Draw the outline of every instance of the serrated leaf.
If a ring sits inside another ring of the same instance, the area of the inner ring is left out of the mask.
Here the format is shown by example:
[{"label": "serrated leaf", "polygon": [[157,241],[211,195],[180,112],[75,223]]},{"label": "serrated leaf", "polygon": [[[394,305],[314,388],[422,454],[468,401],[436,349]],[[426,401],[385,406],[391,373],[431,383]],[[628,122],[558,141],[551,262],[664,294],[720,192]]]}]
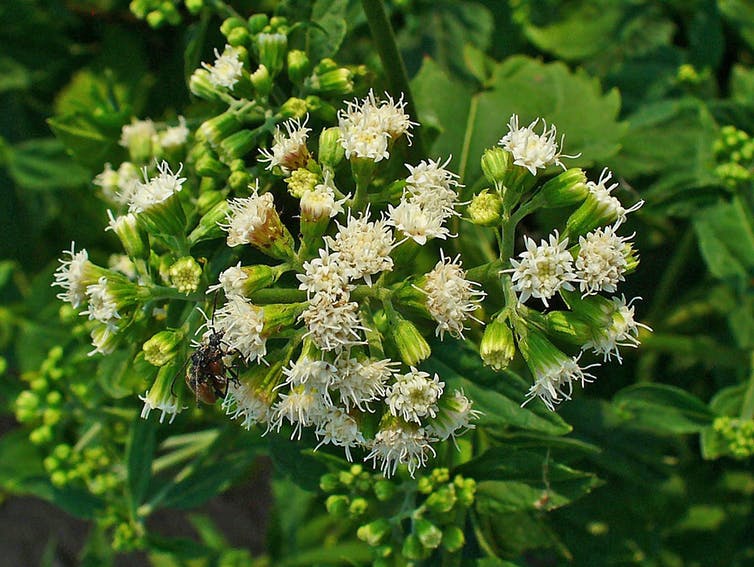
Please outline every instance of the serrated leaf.
[{"label": "serrated leaf", "polygon": [[680,434],[691,433],[697,433],[710,424],[714,416],[705,403],[682,389],[671,386],[659,384],[638,384],[624,389],[617,393],[613,400],[613,404],[622,411],[630,413],[632,425],[649,429],[662,433]]},{"label": "serrated leaf", "polygon": [[151,467],[154,455],[156,441],[157,419],[142,419],[138,414],[132,422],[126,450],[126,461],[127,465],[129,497],[131,507],[134,512],[143,501],[151,479]]},{"label": "serrated leaf", "polygon": [[7,157],[8,161],[7,165],[10,175],[18,186],[26,189],[37,190],[56,190],[69,187],[75,187],[90,183],[90,173],[72,160],[65,152],[65,148],[60,141],[54,138],[39,138],[25,141],[8,149]]},{"label": "serrated leaf", "polygon": [[698,213],[694,219],[694,228],[698,239],[701,252],[711,274],[718,278],[745,278],[754,267],[754,226],[751,215],[741,201],[737,198],[728,203],[721,203]]}]

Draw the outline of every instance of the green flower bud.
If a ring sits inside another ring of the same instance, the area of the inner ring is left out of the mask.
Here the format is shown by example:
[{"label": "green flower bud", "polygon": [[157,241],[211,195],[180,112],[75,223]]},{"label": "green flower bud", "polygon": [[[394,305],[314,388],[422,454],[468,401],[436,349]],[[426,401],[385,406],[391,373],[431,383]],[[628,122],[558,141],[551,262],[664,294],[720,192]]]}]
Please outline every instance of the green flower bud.
[{"label": "green flower bud", "polygon": [[455,480],[455,484],[457,487],[456,493],[460,504],[465,507],[470,507],[474,502],[477,486],[476,481],[472,478],[465,479],[458,474]]},{"label": "green flower bud", "polygon": [[448,512],[453,509],[457,501],[456,491],[454,485],[450,484],[447,484],[440,487],[434,492],[430,494],[425,502],[425,506],[435,514],[443,514]]},{"label": "green flower bud", "polygon": [[444,526],[442,537],[442,544],[443,548],[452,553],[460,551],[463,547],[465,543],[465,538],[463,530],[459,527],[455,525]]},{"label": "green flower bud", "polygon": [[218,101],[222,99],[221,92],[209,79],[210,73],[205,69],[201,68],[194,71],[189,80],[189,91],[195,96],[204,100],[213,101]]},{"label": "green flower bud", "polygon": [[248,18],[248,26],[251,32],[255,34],[260,32],[267,26],[269,22],[269,17],[265,14],[254,14]]},{"label": "green flower bud", "polygon": [[259,135],[259,131],[249,130],[241,130],[223,140],[219,145],[218,152],[220,156],[225,162],[229,162],[235,159],[243,157],[250,151],[256,148],[257,140]]},{"label": "green flower bud", "polygon": [[52,454],[55,458],[62,461],[66,461],[70,458],[72,450],[71,446],[67,444],[59,444],[53,449]]},{"label": "green flower bud", "polygon": [[507,175],[512,165],[510,153],[498,146],[493,148],[488,148],[484,153],[481,159],[481,168],[487,180],[497,186],[504,184]]},{"label": "green flower bud", "polygon": [[62,395],[59,391],[55,390],[48,393],[45,399],[47,404],[51,406],[55,406],[59,405],[62,401]]},{"label": "green flower bud", "polygon": [[383,517],[368,524],[359,527],[357,531],[357,537],[366,543],[370,546],[378,546],[390,532],[392,528],[390,522]]},{"label": "green flower bud", "polygon": [[187,256],[179,259],[169,267],[167,272],[170,283],[174,287],[181,293],[188,294],[195,292],[198,288],[202,272],[202,268],[193,257]]},{"label": "green flower bud", "polygon": [[505,369],[512,360],[515,355],[516,349],[512,332],[504,317],[499,316],[486,326],[480,345],[480,355],[484,364],[498,371]]},{"label": "green flower bud", "polygon": [[295,169],[284,181],[288,186],[288,191],[294,198],[300,198],[308,191],[313,191],[315,187],[320,181],[319,175],[304,168]]},{"label": "green flower bud", "polygon": [[223,237],[225,233],[218,224],[225,219],[230,210],[229,206],[227,201],[223,199],[215,204],[209,211],[204,214],[197,225],[188,236],[188,241],[192,245],[202,241]]},{"label": "green flower bud", "polygon": [[354,475],[347,471],[340,471],[338,475],[338,479],[341,484],[346,487],[350,487],[354,480]]},{"label": "green flower bud", "polygon": [[196,171],[200,176],[205,176],[222,179],[226,177],[229,173],[227,167],[213,156],[209,151],[205,151],[197,161],[195,165]]},{"label": "green flower bud", "polygon": [[[250,38],[248,30],[244,27],[237,27],[232,30],[227,37],[228,44],[234,47],[246,46]],[[234,87],[234,93],[236,90],[235,85]]]},{"label": "green flower bud", "polygon": [[300,50],[290,50],[287,55],[287,59],[288,75],[291,81],[295,84],[301,84],[311,71],[311,63],[305,52]]},{"label": "green flower bud", "polygon": [[264,328],[261,335],[265,337],[278,334],[281,329],[293,327],[306,306],[306,302],[301,303],[281,304],[270,304],[264,306]]},{"label": "green flower bud", "polygon": [[251,176],[248,172],[244,171],[234,171],[229,175],[227,182],[229,187],[235,192],[239,192],[248,187],[252,180]]},{"label": "green flower bud", "polygon": [[472,198],[467,210],[470,220],[475,224],[483,226],[496,226],[500,224],[502,217],[502,199],[495,193],[491,193],[486,189]]},{"label": "green flower bud", "polygon": [[288,26],[288,21],[286,17],[282,16],[273,16],[270,20],[269,24],[271,29],[274,31],[280,31]]},{"label": "green flower bud", "polygon": [[157,29],[163,26],[168,21],[165,14],[162,12],[157,10],[153,10],[148,13],[145,18],[149,26],[154,29]]},{"label": "green flower bud", "polygon": [[443,534],[439,528],[429,521],[422,518],[420,518],[415,520],[413,528],[415,533],[422,545],[424,547],[428,549],[436,549],[440,544],[442,540]]},{"label": "green flower bud", "polygon": [[287,50],[287,45],[288,41],[287,36],[281,33],[261,33],[257,35],[256,39],[260,63],[265,66],[273,77],[278,74],[283,67]]},{"label": "green flower bud", "polygon": [[204,0],[184,0],[184,3],[188,11],[193,15],[197,15],[201,11],[204,6]]},{"label": "green flower bud", "polygon": [[416,366],[431,355],[431,348],[414,324],[410,321],[396,314],[391,321],[391,326],[392,336],[401,358],[406,365],[411,366]]},{"label": "green flower bud", "polygon": [[409,534],[405,539],[402,546],[402,554],[404,558],[411,560],[419,560],[427,558],[431,552],[423,546],[417,535],[413,534]]},{"label": "green flower bud", "polygon": [[623,207],[620,201],[609,193],[619,184],[607,185],[613,175],[605,169],[597,183],[588,182],[589,192],[581,206],[571,214],[566,223],[566,230],[564,235],[575,240],[578,236],[583,235],[598,227],[611,224],[618,220],[622,221],[626,219],[627,214],[639,209],[643,205],[643,201],[639,201],[627,209]]},{"label": "green flower bud", "polygon": [[315,95],[307,95],[305,99],[307,107],[309,113],[320,120],[328,123],[337,122],[337,109],[330,103]]},{"label": "green flower bud", "polygon": [[53,436],[53,431],[50,425],[43,425],[31,431],[29,435],[29,438],[32,443],[36,445],[41,445],[47,443],[52,440]]},{"label": "green flower bud", "polygon": [[545,316],[545,320],[547,327],[547,333],[552,337],[571,344],[580,346],[588,342],[592,337],[592,330],[590,324],[578,314],[570,311],[552,311]]},{"label": "green flower bud", "polygon": [[542,187],[540,193],[546,207],[562,207],[575,205],[584,201],[589,193],[586,175],[580,168],[573,168],[563,172],[547,181]]},{"label": "green flower bud", "polygon": [[323,130],[320,135],[319,139],[318,160],[320,164],[335,169],[344,158],[345,154],[344,148],[340,142],[340,131],[338,127],[332,127]]},{"label": "green flower bud", "polygon": [[54,456],[48,456],[43,459],[43,465],[46,471],[50,473],[59,468],[60,462]]},{"label": "green flower bud", "polygon": [[255,91],[265,98],[270,92],[273,84],[271,76],[267,67],[260,64],[256,71],[250,75],[250,80]]},{"label": "green flower bud", "polygon": [[[112,331],[110,327],[106,325],[97,325],[92,330],[90,334],[92,344],[95,348],[90,354],[98,353],[103,354],[107,354],[112,353],[121,341],[120,335],[117,333]],[[83,393],[80,397],[84,397]]]},{"label": "green flower bud", "polygon": [[349,507],[349,514],[353,517],[358,517],[363,515],[367,511],[368,507],[368,502],[365,498],[357,497],[359,498],[354,498]]},{"label": "green flower bud", "polygon": [[116,235],[122,244],[123,248],[131,259],[142,258],[147,257],[148,244],[144,234],[140,229],[137,217],[134,213],[128,213],[115,217],[112,212],[108,210],[108,214],[110,221],[107,230],[112,230]]},{"label": "green flower bud", "polygon": [[282,104],[279,111],[279,115],[282,119],[293,118],[303,118],[307,111],[306,101],[299,98],[292,97]]},{"label": "green flower bud", "polygon": [[50,481],[55,487],[60,488],[64,487],[67,483],[67,476],[65,472],[61,470],[57,470],[52,472],[50,476]]},{"label": "green flower bud", "polygon": [[327,512],[331,515],[337,518],[344,518],[348,515],[350,502],[348,497],[344,495],[332,495],[327,498],[325,503]]},{"label": "green flower bud", "polygon": [[335,473],[327,473],[320,478],[320,482],[319,484],[320,488],[323,492],[330,493],[340,488],[340,483],[338,477]]},{"label": "green flower bud", "polygon": [[354,85],[352,72],[346,68],[338,68],[322,72],[316,72],[306,80],[306,88],[311,92],[326,96],[337,96],[349,94],[353,91]]},{"label": "green flower bud", "polygon": [[246,28],[246,21],[238,17],[229,17],[223,21],[220,27],[220,32],[227,38],[234,29],[241,28]]},{"label": "green flower bud", "polygon": [[142,348],[145,360],[155,366],[163,366],[173,359],[178,353],[176,349],[181,343],[184,337],[180,331],[166,330],[157,333],[144,343]]},{"label": "green flower bud", "polygon": [[417,483],[417,491],[423,494],[430,494],[434,490],[435,484],[431,477],[424,476],[420,477]]},{"label": "green flower bud", "polygon": [[204,215],[219,203],[225,200],[226,195],[225,192],[205,187],[200,187],[200,193],[196,201],[196,211],[200,214]]},{"label": "green flower bud", "polygon": [[376,497],[379,501],[384,502],[393,498],[396,492],[396,488],[392,482],[388,480],[384,479],[379,479],[374,483],[373,490]]},{"label": "green flower bud", "polygon": [[233,134],[239,131],[241,124],[236,115],[232,111],[228,111],[204,122],[199,128],[197,134],[197,138],[205,140],[215,148],[224,140]]}]

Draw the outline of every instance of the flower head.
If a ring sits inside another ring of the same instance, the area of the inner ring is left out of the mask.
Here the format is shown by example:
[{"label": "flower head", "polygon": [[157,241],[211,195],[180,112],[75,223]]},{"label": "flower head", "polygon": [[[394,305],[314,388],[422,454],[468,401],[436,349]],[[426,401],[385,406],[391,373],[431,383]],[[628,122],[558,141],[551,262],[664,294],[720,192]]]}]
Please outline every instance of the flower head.
[{"label": "flower head", "polygon": [[436,374],[432,377],[427,373],[411,367],[410,372],[397,376],[395,382],[386,390],[386,401],[392,414],[400,417],[406,421],[411,422],[421,423],[421,418],[426,416],[435,417],[438,409],[437,403],[444,389],[444,382],[440,381],[439,376]]},{"label": "flower head", "polygon": [[64,291],[56,296],[63,301],[70,303],[74,308],[78,308],[86,298],[86,291],[88,283],[87,273],[87,269],[91,264],[88,259],[88,253],[85,248],[75,253],[75,245],[72,241],[70,251],[64,251],[63,254],[69,256],[69,259],[59,259],[60,265],[54,275],[55,280],[51,285],[63,288]]},{"label": "flower head", "polygon": [[[561,162],[561,158],[577,158],[580,154],[572,156],[561,154],[561,150],[558,145],[556,127],[552,124],[548,130],[546,122],[542,121],[543,129],[541,134],[534,133],[534,129],[541,118],[535,119],[528,127],[519,127],[518,115],[513,114],[508,124],[509,131],[498,143],[514,156],[514,164],[524,167],[529,170],[532,175],[536,175],[537,169],[541,169],[554,164],[566,169],[565,165]],[[564,136],[560,138],[562,146]]]},{"label": "flower head", "polygon": [[222,408],[231,419],[241,419],[241,426],[248,430],[254,425],[258,423],[267,424],[271,416],[270,405],[263,395],[250,385],[244,382],[238,382],[231,380],[228,384],[228,389],[222,403]]},{"label": "flower head", "polygon": [[607,186],[612,177],[612,173],[605,167],[600,175],[598,182],[588,181],[587,186],[590,194],[589,197],[595,202],[596,212],[608,222],[617,221],[616,226],[625,222],[628,214],[637,210],[645,203],[642,199],[632,206],[626,209],[617,198],[610,194],[619,185],[617,182]]},{"label": "flower head", "polygon": [[96,284],[88,285],[86,289],[86,295],[88,306],[86,310],[79,313],[82,315],[88,315],[89,320],[96,320],[106,325],[111,328],[115,328],[117,320],[122,317],[118,312],[118,303],[108,287],[108,280],[106,276],[101,276]]},{"label": "flower head", "polygon": [[582,346],[583,351],[591,348],[594,354],[602,355],[605,362],[609,361],[613,356],[622,363],[619,347],[629,347],[636,348],[640,344],[638,337],[640,327],[650,331],[651,328],[635,320],[633,303],[639,298],[634,298],[630,302],[626,302],[625,296],[612,298],[608,303],[606,299],[603,308],[604,314],[608,321],[607,325],[601,325],[594,328],[593,338]]},{"label": "flower head", "polygon": [[322,219],[327,219],[332,218],[344,212],[343,205],[346,201],[348,196],[336,201],[335,187],[332,181],[332,175],[329,171],[325,171],[323,182],[316,184],[313,190],[306,190],[300,198],[301,217],[304,222],[316,222]]},{"label": "flower head", "polygon": [[333,297],[325,293],[316,293],[301,316],[308,329],[307,335],[321,351],[339,351],[350,346],[364,343],[359,331],[364,329],[358,313],[359,303],[350,302],[347,293],[338,297]]},{"label": "flower head", "polygon": [[223,88],[232,89],[241,77],[243,68],[243,64],[240,59],[240,54],[238,50],[228,45],[226,45],[222,54],[219,53],[217,49],[213,50],[216,58],[212,65],[203,62],[202,66],[209,71],[209,80],[212,85]]},{"label": "flower head", "polygon": [[524,237],[526,250],[520,254],[520,260],[511,259],[512,269],[506,270],[513,273],[512,279],[514,288],[519,294],[519,302],[524,304],[529,297],[539,298],[549,307],[548,301],[559,289],[574,290],[572,282],[576,281],[577,277],[573,270],[573,258],[567,249],[568,237],[561,240],[556,230],[549,238],[549,243],[543,239],[538,247],[534,240],[528,237]]},{"label": "flower head", "polygon": [[469,400],[461,390],[454,390],[452,395],[446,394],[440,398],[437,416],[429,420],[429,423],[426,428],[428,433],[442,441],[452,438],[455,442],[455,437],[476,426],[470,422],[480,417],[481,412],[473,409],[473,401]]},{"label": "flower head", "polygon": [[266,169],[271,170],[275,167],[279,167],[284,174],[289,174],[291,171],[305,166],[309,158],[309,153],[306,145],[308,134],[311,130],[306,125],[308,118],[308,114],[302,123],[298,118],[289,119],[283,123],[286,133],[281,130],[280,126],[276,126],[273,136],[273,143],[271,148],[259,150],[262,156],[259,161],[268,163]]},{"label": "flower head", "polygon": [[430,443],[437,440],[431,436],[425,429],[414,424],[397,421],[379,430],[370,444],[371,452],[366,456],[365,461],[371,459],[375,468],[380,461],[380,469],[386,477],[390,477],[394,474],[399,464],[406,464],[412,478],[417,468],[425,466],[428,459],[436,454]]},{"label": "flower head", "polygon": [[424,245],[429,240],[434,238],[445,239],[450,235],[449,229],[444,226],[446,216],[440,209],[432,207],[423,207],[420,203],[403,198],[397,206],[389,205],[388,210],[389,223],[419,244]]},{"label": "flower head", "polygon": [[205,334],[205,338],[214,332],[222,333],[223,340],[230,352],[237,351],[249,364],[252,360],[261,361],[266,354],[266,339],[263,335],[264,325],[264,309],[254,305],[241,296],[234,295],[229,297],[226,303],[213,314],[214,320],[214,329],[208,329]]},{"label": "flower head", "polygon": [[339,392],[340,400],[347,410],[353,407],[357,408],[361,411],[372,411],[369,404],[384,397],[386,390],[386,384],[395,373],[399,363],[387,359],[381,360],[359,360],[346,354],[337,358],[335,363],[337,370],[336,378],[331,386]]},{"label": "flower head", "polygon": [[183,409],[179,399],[171,393],[171,386],[176,373],[179,369],[179,363],[170,363],[161,367],[151,388],[146,391],[144,395],[139,397],[144,403],[141,415],[142,419],[147,419],[151,411],[155,410],[161,412],[160,419],[161,424],[166,416],[170,416],[169,422],[172,423],[178,413]]},{"label": "flower head", "polygon": [[341,261],[339,252],[332,253],[323,247],[319,252],[319,257],[303,263],[304,273],[295,275],[300,282],[299,289],[307,291],[307,298],[311,299],[314,294],[324,294],[336,298],[346,293],[350,289],[346,267]]},{"label": "flower head", "polygon": [[286,419],[294,428],[291,437],[300,439],[303,428],[319,424],[327,413],[329,407],[320,392],[304,385],[293,388],[286,394],[280,394],[279,401],[272,406],[272,414],[269,424],[269,428],[279,432]]},{"label": "flower head", "polygon": [[339,230],[334,238],[326,237],[327,242],[331,250],[339,253],[338,262],[345,266],[349,278],[356,279],[363,277],[369,286],[371,282],[371,276],[380,272],[393,270],[393,259],[389,256],[393,246],[393,238],[387,222],[383,219],[375,221],[368,221],[369,210],[357,217],[352,217],[349,211],[348,221],[345,226],[338,225]]},{"label": "flower head", "polygon": [[457,182],[458,175],[446,169],[451,160],[450,156],[442,165],[439,159],[435,161],[431,160],[423,160],[416,166],[406,165],[410,173],[406,180],[406,193],[412,201],[427,209],[437,209],[447,216],[457,215],[454,207],[458,198],[457,188],[461,185]]},{"label": "flower head", "polygon": [[177,126],[169,127],[167,129],[160,133],[159,138],[160,145],[164,148],[172,148],[179,147],[185,144],[188,138],[190,132],[186,124],[186,120],[182,115],[177,118],[179,122]]},{"label": "flower head", "polygon": [[612,293],[616,291],[618,283],[625,280],[623,273],[627,270],[628,262],[626,255],[628,240],[633,236],[621,237],[616,234],[617,226],[600,228],[583,236],[579,236],[579,243],[580,247],[575,263],[575,273],[578,279],[581,292],[587,295],[603,291]]},{"label": "flower head", "polygon": [[358,422],[345,411],[343,409],[335,407],[330,407],[322,417],[315,431],[315,435],[321,439],[316,448],[318,448],[324,444],[330,444],[343,447],[348,460],[352,461],[350,449],[353,447],[359,447],[365,445],[365,440],[361,431],[360,431]]},{"label": "flower head", "polygon": [[135,188],[130,197],[129,206],[129,212],[139,213],[149,209],[154,206],[165,201],[173,195],[181,191],[186,178],[179,177],[183,166],[181,164],[177,172],[173,173],[169,165],[166,161],[162,161],[157,167],[159,173],[154,177],[149,179],[146,172],[146,167],[144,170],[145,182],[140,182]]}]

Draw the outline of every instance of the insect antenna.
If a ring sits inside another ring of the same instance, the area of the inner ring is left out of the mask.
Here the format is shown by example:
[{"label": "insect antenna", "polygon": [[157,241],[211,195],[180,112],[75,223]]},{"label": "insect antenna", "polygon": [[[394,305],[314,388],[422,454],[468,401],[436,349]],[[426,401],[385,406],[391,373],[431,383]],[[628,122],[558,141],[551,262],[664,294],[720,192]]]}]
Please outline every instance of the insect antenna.
[{"label": "insect antenna", "polygon": [[174,376],[171,382],[170,390],[172,397],[177,397],[177,396],[174,390],[174,386],[178,376],[184,372],[188,364],[191,360],[191,357],[188,357],[181,366]]}]

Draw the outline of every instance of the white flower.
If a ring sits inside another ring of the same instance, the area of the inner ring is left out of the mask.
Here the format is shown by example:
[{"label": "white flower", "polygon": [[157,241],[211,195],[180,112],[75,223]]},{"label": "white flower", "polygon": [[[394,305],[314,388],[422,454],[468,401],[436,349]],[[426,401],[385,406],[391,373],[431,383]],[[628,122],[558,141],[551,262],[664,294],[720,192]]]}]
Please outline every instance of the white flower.
[{"label": "white flower", "polygon": [[112,353],[117,345],[116,333],[108,325],[97,325],[92,330],[90,334],[93,350],[87,353],[87,356],[93,356],[96,354],[100,354],[107,355]]},{"label": "white flower", "polygon": [[266,354],[266,339],[262,334],[264,327],[264,309],[254,305],[241,296],[237,295],[231,295],[223,306],[214,312],[214,329],[208,329],[205,334],[205,338],[214,332],[222,333],[223,341],[231,352],[236,350],[249,364],[252,360],[261,361]]},{"label": "white flower", "polygon": [[375,125],[370,123],[370,117],[358,115],[345,119],[341,117],[339,125],[340,133],[340,141],[345,151],[345,155],[348,160],[353,156],[358,158],[369,159],[376,162],[389,158],[388,144],[389,134]]},{"label": "white flower", "polygon": [[363,100],[365,107],[369,98],[369,104],[377,107],[380,121],[382,127],[393,140],[405,134],[410,146],[412,134],[410,132],[411,127],[418,124],[411,121],[409,116],[405,111],[406,103],[403,99],[403,93],[396,102],[386,91],[384,94],[386,98],[377,102],[371,89],[368,98]]},{"label": "white flower", "polygon": [[297,169],[305,166],[310,156],[306,145],[308,134],[311,130],[306,125],[308,118],[308,113],[302,124],[298,118],[292,118],[284,122],[283,126],[288,134],[284,134],[277,125],[273,137],[272,148],[260,150],[261,157],[259,162],[268,162],[266,169],[271,170],[276,166],[280,168],[284,174],[289,174],[291,170]]},{"label": "white flower", "polygon": [[203,62],[202,66],[209,71],[209,81],[216,87],[220,87],[232,89],[241,77],[243,68],[243,64],[239,58],[239,51],[231,46],[226,45],[221,55],[216,48],[214,51],[216,59],[213,66]]},{"label": "white flower", "polygon": [[399,363],[387,359],[381,360],[371,360],[362,362],[345,354],[336,360],[337,375],[332,387],[339,392],[341,402],[348,411],[354,406],[362,411],[371,411],[370,402],[382,399],[385,394],[385,384],[394,374]]},{"label": "white flower", "polygon": [[633,303],[640,297],[633,298],[628,304],[624,296],[611,298],[612,308],[606,314],[610,319],[610,325],[595,329],[593,338],[582,346],[583,351],[591,348],[594,354],[603,355],[603,359],[606,363],[614,356],[622,364],[622,359],[618,347],[629,347],[636,348],[640,343],[638,339],[639,326],[651,332],[651,328],[635,320]]},{"label": "white flower", "polygon": [[101,188],[104,196],[109,199],[113,199],[116,197],[118,190],[119,176],[117,171],[113,170],[110,163],[106,163],[103,171],[95,176],[93,183]]},{"label": "white flower", "polygon": [[117,310],[117,302],[108,288],[108,281],[106,276],[101,276],[96,284],[87,285],[86,294],[88,304],[87,309],[79,313],[82,315],[88,315],[89,320],[96,320],[106,325],[111,328],[115,328],[117,320],[122,317]]},{"label": "white flower", "polygon": [[613,293],[617,290],[618,283],[625,280],[624,275],[627,266],[626,251],[626,243],[633,235],[626,237],[621,237],[616,234],[617,227],[617,226],[600,228],[584,236],[579,237],[580,248],[575,263],[575,272],[579,282],[580,291],[585,295],[595,294],[601,291]]},{"label": "white flower", "polygon": [[[131,197],[138,188],[140,184],[139,170],[132,162],[122,162],[117,171],[118,180],[117,185],[117,191],[110,195],[106,193],[106,196],[115,202],[122,205],[126,205],[131,201]],[[103,193],[106,191],[103,186]]]},{"label": "white flower", "polygon": [[350,447],[359,447],[365,445],[365,440],[356,420],[340,408],[330,407],[321,420],[315,431],[315,435],[321,439],[315,450],[324,444],[344,447],[346,456],[348,461],[352,461]]},{"label": "white flower", "polygon": [[347,294],[336,298],[324,293],[317,293],[310,301],[308,306],[301,316],[308,330],[305,336],[309,336],[320,350],[327,351],[338,351],[350,346],[365,343],[358,332],[364,330],[358,313],[359,307],[358,303],[348,301]]},{"label": "white flower", "polygon": [[556,405],[565,400],[570,400],[573,388],[573,382],[578,381],[583,386],[587,383],[592,382],[596,377],[584,371],[596,365],[581,368],[578,363],[579,357],[570,358],[562,355],[537,367],[534,373],[534,383],[528,392],[526,400],[522,403],[522,407],[538,396],[550,411],[554,411]]},{"label": "white flower", "polygon": [[627,215],[639,209],[645,203],[642,199],[628,209],[624,208],[620,201],[610,193],[619,185],[617,182],[608,186],[607,183],[612,179],[612,173],[606,168],[604,168],[597,183],[588,180],[587,184],[590,194],[598,203],[599,209],[605,216],[617,219],[616,227],[626,221]]},{"label": "white flower", "polygon": [[411,367],[410,372],[397,376],[395,382],[386,389],[386,400],[392,415],[402,417],[405,421],[421,423],[421,418],[427,416],[435,418],[438,408],[437,403],[444,389],[444,382],[440,381],[437,374],[430,378],[430,374]]},{"label": "white flower", "polygon": [[456,188],[460,184],[455,180],[459,177],[446,169],[451,159],[449,157],[442,165],[439,160],[423,160],[416,166],[406,165],[411,174],[405,179],[407,184],[405,190],[412,202],[417,203],[424,208],[434,210],[440,209],[446,217],[458,214],[454,209],[458,196]]},{"label": "white flower", "polygon": [[447,217],[440,209],[426,208],[419,203],[408,200],[402,198],[397,206],[389,205],[388,209],[389,223],[419,244],[424,245],[428,240],[433,238],[446,239],[450,234],[444,223]]},{"label": "white flower", "polygon": [[186,121],[183,116],[179,116],[178,119],[179,123],[177,126],[169,127],[159,135],[159,141],[161,146],[165,148],[172,148],[181,146],[185,144],[188,138],[190,132],[186,125]]},{"label": "white flower", "polygon": [[305,190],[300,200],[301,216],[302,220],[311,222],[315,222],[321,219],[328,218],[332,218],[344,212],[343,205],[348,198],[348,196],[336,201],[335,187],[332,181],[332,175],[329,171],[325,171],[323,182],[314,186],[314,190]]},{"label": "white flower", "polygon": [[241,419],[241,426],[248,430],[254,425],[258,423],[268,423],[271,415],[269,403],[245,383],[232,380],[228,383],[226,395],[222,402],[222,408],[231,419]]},{"label": "white flower", "polygon": [[218,278],[219,283],[211,285],[207,289],[207,294],[222,289],[226,297],[237,295],[243,295],[243,289],[245,282],[248,278],[248,274],[241,268],[241,262],[239,261],[236,266],[232,266],[221,272]]},{"label": "white flower", "polygon": [[285,384],[295,387],[306,385],[319,391],[324,393],[330,385],[335,380],[335,366],[324,360],[316,360],[312,359],[307,356],[304,356],[297,361],[292,361],[290,367],[284,368],[282,372],[286,376],[286,380]]},{"label": "white flower", "polygon": [[[557,133],[554,124],[548,130],[546,121],[542,120],[543,128],[542,134],[536,134],[533,130],[541,118],[536,119],[527,127],[519,128],[518,116],[513,114],[508,124],[509,132],[497,143],[514,156],[514,164],[524,167],[529,170],[532,175],[536,175],[538,169],[554,164],[566,169],[565,165],[561,162],[561,158],[579,158],[580,154],[571,156],[562,154],[556,139]],[[564,136],[561,140],[561,146],[563,141]]]},{"label": "white flower", "polygon": [[176,415],[183,409],[179,404],[177,398],[170,396],[150,396],[150,390],[147,390],[143,396],[139,396],[140,400],[144,401],[144,405],[140,415],[142,419],[147,419],[152,410],[161,411],[160,423],[163,423],[166,415],[170,416],[169,423],[173,423]]},{"label": "white flower", "polygon": [[151,141],[156,134],[156,129],[152,119],[140,120],[133,119],[131,124],[125,125],[122,127],[119,145],[128,148],[134,144],[138,145],[145,141]]},{"label": "white flower", "polygon": [[326,294],[335,298],[347,292],[349,288],[346,268],[341,262],[339,253],[331,253],[324,248],[319,250],[319,257],[303,263],[304,273],[295,275],[300,282],[299,290],[306,290],[308,300],[315,294]]},{"label": "white flower", "polygon": [[176,193],[182,191],[182,186],[186,179],[179,177],[183,167],[181,163],[177,172],[173,174],[167,161],[163,161],[157,166],[158,172],[156,176],[150,179],[147,178],[146,167],[144,170],[145,182],[138,184],[130,196],[129,207],[129,212],[140,213],[166,200]]},{"label": "white flower", "polygon": [[425,275],[425,281],[420,289],[427,294],[426,304],[429,312],[437,322],[436,334],[443,338],[446,331],[456,338],[463,338],[464,322],[477,309],[479,304],[486,294],[476,289],[478,283],[465,279],[466,273],[462,268],[459,255],[453,260],[445,257],[441,250],[441,259],[431,271]]},{"label": "white flower", "polygon": [[63,288],[64,291],[58,294],[57,298],[69,303],[76,309],[82,304],[86,297],[85,269],[89,263],[87,250],[83,249],[75,253],[75,243],[71,242],[71,251],[64,251],[63,254],[70,256],[67,260],[62,258],[59,260],[60,264],[54,275],[55,280],[51,285]]},{"label": "white flower", "polygon": [[383,219],[372,222],[368,220],[369,214],[368,209],[357,218],[349,213],[347,226],[338,225],[339,229],[334,239],[328,236],[326,240],[331,250],[340,253],[338,262],[345,266],[349,277],[353,279],[364,277],[367,284],[371,286],[371,276],[380,272],[393,270],[393,261],[390,255],[393,246],[393,238],[387,222]]},{"label": "white flower", "polygon": [[380,460],[380,469],[386,477],[392,476],[396,471],[398,464],[406,464],[412,478],[417,468],[425,466],[428,459],[436,454],[430,443],[437,440],[432,437],[423,428],[409,424],[395,423],[379,431],[371,443],[371,452],[365,457],[365,461],[371,459],[375,468]]},{"label": "white flower", "polygon": [[549,238],[549,243],[543,239],[538,247],[534,240],[525,236],[526,251],[520,254],[520,260],[511,259],[512,269],[503,271],[513,272],[512,280],[514,288],[519,294],[519,303],[525,303],[529,297],[540,298],[547,307],[548,301],[561,288],[572,291],[574,288],[571,282],[578,280],[573,270],[573,259],[567,248],[568,238],[560,240],[557,230]]},{"label": "white flower", "polygon": [[461,390],[455,390],[452,396],[444,395],[440,401],[440,408],[436,417],[430,420],[426,429],[428,433],[442,441],[452,437],[455,442],[456,435],[460,435],[466,431],[475,428],[471,421],[478,418],[482,413],[473,409],[473,402],[466,397]]},{"label": "white flower", "polygon": [[264,243],[266,229],[274,220],[277,215],[274,206],[273,196],[270,192],[259,195],[256,188],[248,198],[236,198],[229,201],[230,211],[226,218],[226,223],[218,225],[228,233],[227,240],[227,245],[232,247],[244,244],[256,244]]},{"label": "white flower", "polygon": [[314,389],[304,386],[292,388],[288,394],[281,394],[279,401],[273,405],[272,414],[268,428],[280,432],[284,419],[295,427],[290,439],[296,438],[300,439],[303,428],[319,424],[327,413],[328,407],[321,393]]}]

